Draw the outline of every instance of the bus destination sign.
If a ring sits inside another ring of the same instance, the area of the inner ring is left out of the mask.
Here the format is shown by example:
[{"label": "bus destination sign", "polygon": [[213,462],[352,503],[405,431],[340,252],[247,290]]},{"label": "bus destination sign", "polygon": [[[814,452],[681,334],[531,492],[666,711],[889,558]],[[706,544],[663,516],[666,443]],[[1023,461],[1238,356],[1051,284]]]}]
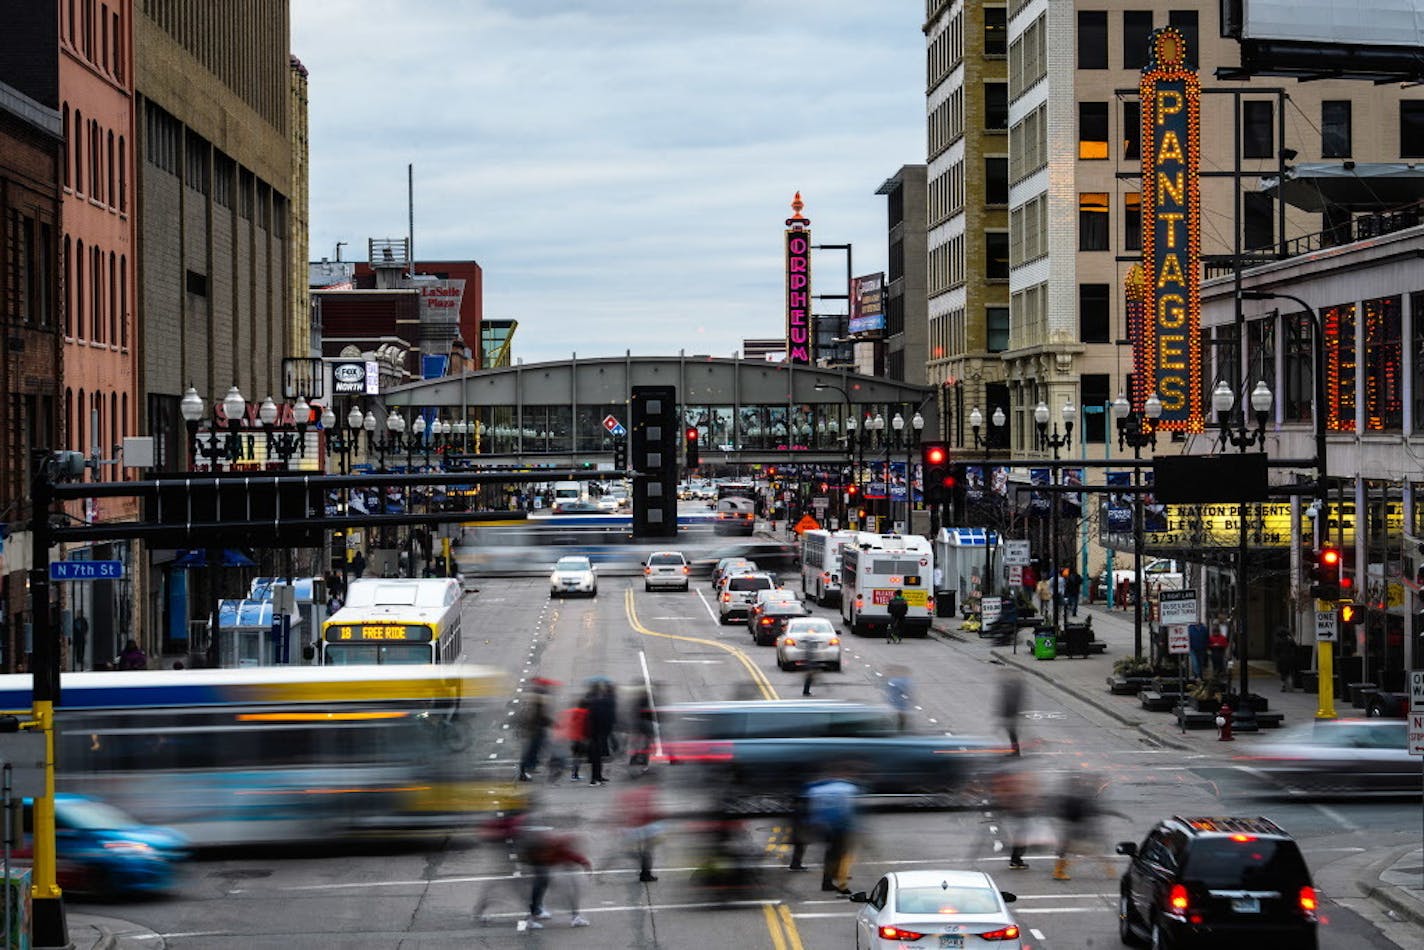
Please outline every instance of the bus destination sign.
[{"label": "bus destination sign", "polygon": [[326,640],[330,642],[377,641],[417,642],[430,642],[432,638],[431,628],[425,625],[381,624],[344,624],[326,629]]}]

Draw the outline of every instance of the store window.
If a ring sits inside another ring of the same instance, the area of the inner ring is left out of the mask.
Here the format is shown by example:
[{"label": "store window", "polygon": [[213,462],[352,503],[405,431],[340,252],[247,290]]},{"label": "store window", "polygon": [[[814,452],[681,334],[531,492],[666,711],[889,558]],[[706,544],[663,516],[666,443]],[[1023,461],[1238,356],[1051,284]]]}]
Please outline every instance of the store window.
[{"label": "store window", "polygon": [[1327,428],[1332,431],[1355,432],[1357,362],[1355,340],[1356,309],[1352,303],[1327,308],[1320,314],[1324,333],[1326,357],[1326,388]]},{"label": "store window", "polygon": [[1403,381],[1401,297],[1391,296],[1365,301],[1363,306],[1364,352],[1364,428],[1373,431],[1396,431],[1402,428]]}]

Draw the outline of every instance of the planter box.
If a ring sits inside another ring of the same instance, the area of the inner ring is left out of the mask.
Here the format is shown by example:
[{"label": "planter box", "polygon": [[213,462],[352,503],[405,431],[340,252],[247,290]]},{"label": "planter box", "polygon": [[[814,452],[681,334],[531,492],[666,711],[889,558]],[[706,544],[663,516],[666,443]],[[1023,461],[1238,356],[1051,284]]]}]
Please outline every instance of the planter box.
[{"label": "planter box", "polygon": [[1110,692],[1117,695],[1136,695],[1142,691],[1151,687],[1154,681],[1154,677],[1146,676],[1132,676],[1126,677],[1118,675],[1108,676],[1106,681]]},{"label": "planter box", "polygon": [[1138,694],[1142,708],[1153,711],[1172,711],[1179,703],[1181,699],[1181,694],[1174,692],[1160,692],[1149,690],[1145,690]]},{"label": "planter box", "polygon": [[1220,707],[1221,703],[1220,699],[1210,698],[1197,698],[1191,700],[1193,707],[1197,712],[1214,715]]}]

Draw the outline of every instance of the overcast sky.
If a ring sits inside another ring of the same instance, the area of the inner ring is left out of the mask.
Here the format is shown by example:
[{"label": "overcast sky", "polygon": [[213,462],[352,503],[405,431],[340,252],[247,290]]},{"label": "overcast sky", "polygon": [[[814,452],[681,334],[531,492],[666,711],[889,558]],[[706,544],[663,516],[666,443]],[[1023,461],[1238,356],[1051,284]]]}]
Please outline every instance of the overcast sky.
[{"label": "overcast sky", "polygon": [[[617,354],[733,354],[744,337],[784,336],[782,234],[794,191],[801,190],[816,243],[853,243],[856,274],[884,270],[886,199],[874,191],[902,165],[925,161],[923,1],[909,0],[293,0],[292,49],[310,71],[311,256],[334,257],[336,241],[348,242],[344,258],[364,258],[367,238],[401,237],[407,232],[407,163],[415,165],[415,251],[418,259],[475,259],[484,268],[484,315],[519,320],[514,354],[531,361]],[[813,259],[815,293],[844,293],[845,254],[820,250]],[[825,301],[817,312],[839,312],[844,302]]]}]

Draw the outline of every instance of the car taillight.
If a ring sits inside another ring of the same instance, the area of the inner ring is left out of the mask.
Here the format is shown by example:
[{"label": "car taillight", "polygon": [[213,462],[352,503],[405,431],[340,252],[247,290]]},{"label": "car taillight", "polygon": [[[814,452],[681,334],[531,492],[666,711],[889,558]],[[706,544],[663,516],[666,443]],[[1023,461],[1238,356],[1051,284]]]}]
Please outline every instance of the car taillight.
[{"label": "car taillight", "polygon": [[685,565],[682,567],[682,571],[685,575],[690,573],[690,567]]},{"label": "car taillight", "polygon": [[723,740],[711,741],[688,740],[664,743],[664,755],[669,762],[724,762],[733,760],[733,742]]},{"label": "car taillight", "polygon": [[653,572],[652,571],[651,567],[645,567],[644,573],[645,575],[649,575]]},{"label": "car taillight", "polygon": [[793,646],[797,645],[797,641],[793,638],[789,637],[783,638],[783,646]]},{"label": "car taillight", "polygon": [[926,603],[926,608],[929,612],[933,613],[935,607],[935,603],[933,598],[927,598]]},{"label": "car taillight", "polygon": [[763,625],[771,625],[775,622],[774,618],[768,617],[764,617],[759,621]]},{"label": "car taillight", "polygon": [[1019,928],[1015,925],[1010,925],[1006,927],[998,930],[978,934],[982,940],[992,941],[1011,940],[1019,937]]},{"label": "car taillight", "polygon": [[1316,892],[1312,886],[1307,885],[1301,887],[1298,898],[1300,909],[1305,912],[1309,913],[1313,913],[1317,910],[1318,904]]},{"label": "car taillight", "polygon": [[916,932],[896,927],[892,925],[881,925],[878,930],[879,937],[882,939],[893,940],[907,940],[911,941],[920,939],[925,935],[920,932]]},{"label": "car taillight", "polygon": [[732,598],[730,593],[724,593],[722,598],[723,602],[730,602]]},{"label": "car taillight", "polygon": [[1172,911],[1180,914],[1185,912],[1189,906],[1189,898],[1187,890],[1185,886],[1181,884],[1174,884],[1171,888],[1168,895],[1168,906]]}]

